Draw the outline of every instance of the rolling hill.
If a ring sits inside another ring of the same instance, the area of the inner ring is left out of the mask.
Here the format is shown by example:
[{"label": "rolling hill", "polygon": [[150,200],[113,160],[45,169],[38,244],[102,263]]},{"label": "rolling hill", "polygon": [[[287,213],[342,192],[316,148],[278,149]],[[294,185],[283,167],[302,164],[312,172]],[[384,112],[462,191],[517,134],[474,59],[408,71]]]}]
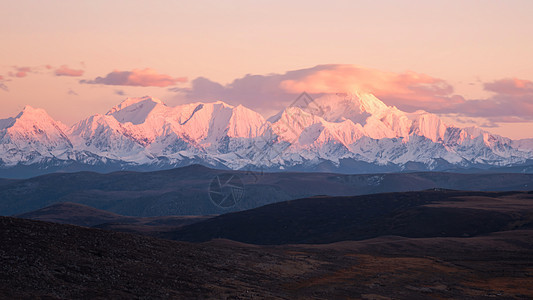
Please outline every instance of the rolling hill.
[{"label": "rolling hill", "polygon": [[254,246],[226,240],[215,240],[208,243],[196,244],[158,239],[143,236],[75,226],[7,217],[0,217],[0,238],[3,242],[0,248],[0,298],[35,298],[58,299],[88,298],[97,299],[110,298],[117,299],[148,298],[152,299],[189,298],[245,299],[256,298],[285,299],[324,299],[353,297],[364,299],[484,299],[488,298],[521,299],[533,297],[532,266],[533,230],[514,230],[467,238],[413,238],[388,237],[321,245]]},{"label": "rolling hill", "polygon": [[[529,190],[533,185],[533,174],[520,174],[484,173],[466,174],[435,172],[353,175],[326,173],[291,172],[277,173],[220,170],[207,168],[199,165],[193,165],[188,167],[152,172],[118,172],[106,174],[87,172],[50,174],[23,180],[9,180],[0,185],[0,215],[16,215],[46,207],[58,202],[69,202],[81,204],[122,215],[140,217],[178,215],[209,215],[249,209],[272,203],[319,195],[346,196],[391,192],[415,191],[436,188],[463,190],[496,191]],[[215,205],[209,192],[212,184],[217,177],[225,174],[235,175],[241,182],[243,193],[239,194],[236,205],[225,207]]]},{"label": "rolling hill", "polygon": [[467,237],[483,235],[501,231],[533,228],[533,192],[467,192],[436,189],[418,192],[390,193],[348,197],[318,197],[281,202],[245,211],[226,214],[180,228],[164,236],[172,239],[199,242],[220,238],[229,239],[246,243],[267,245],[290,244],[320,244],[354,240],[363,240],[384,236],[399,236],[415,238],[444,237]]}]

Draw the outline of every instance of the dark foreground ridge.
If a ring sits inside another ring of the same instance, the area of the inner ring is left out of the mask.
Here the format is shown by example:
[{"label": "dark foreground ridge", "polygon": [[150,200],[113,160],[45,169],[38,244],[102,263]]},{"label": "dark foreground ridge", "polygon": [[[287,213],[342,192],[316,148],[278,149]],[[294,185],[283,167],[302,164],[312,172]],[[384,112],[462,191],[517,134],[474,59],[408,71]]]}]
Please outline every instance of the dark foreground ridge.
[{"label": "dark foreground ridge", "polygon": [[334,298],[399,299],[458,298],[481,299],[496,297],[505,299],[533,297],[533,232],[529,230],[505,231],[481,237],[465,238],[436,238],[414,239],[390,237],[325,245],[265,246],[252,246],[225,240],[218,240],[201,244],[171,241],[131,234],[7,217],[0,217],[0,298],[91,299],[190,299],[205,298],[228,299],[329,299]]},{"label": "dark foreground ridge", "polygon": [[416,238],[429,237],[471,237],[500,231],[533,228],[533,192],[474,192],[443,190],[438,189],[418,192],[388,193],[349,197],[316,197],[283,202],[269,205],[250,210],[222,215],[183,227],[163,235],[167,238],[188,241],[201,242],[219,238],[229,239],[246,243],[269,245],[290,244],[320,244],[351,240],[362,240],[387,235],[393,235]]}]

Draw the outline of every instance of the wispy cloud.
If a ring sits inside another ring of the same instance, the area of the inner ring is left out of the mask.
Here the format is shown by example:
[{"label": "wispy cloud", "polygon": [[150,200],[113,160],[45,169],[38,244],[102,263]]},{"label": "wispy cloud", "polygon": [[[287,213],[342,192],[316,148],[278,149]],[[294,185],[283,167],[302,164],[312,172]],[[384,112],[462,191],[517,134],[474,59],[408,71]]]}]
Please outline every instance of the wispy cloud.
[{"label": "wispy cloud", "polygon": [[171,76],[157,73],[155,70],[148,68],[145,69],[135,69],[131,71],[118,71],[116,70],[108,74],[104,77],[98,77],[92,80],[81,80],[80,83],[87,84],[119,85],[126,86],[139,86],[146,87],[150,86],[157,87],[165,87],[188,81],[183,77],[175,78]]},{"label": "wispy cloud", "polygon": [[69,89],[67,92],[68,95],[78,96],[79,94],[72,89]]},{"label": "wispy cloud", "polygon": [[67,65],[63,65],[61,66],[55,70],[54,74],[57,76],[65,76],[78,77],[83,75],[84,71],[85,70],[77,69],[72,69],[67,66]]},{"label": "wispy cloud", "polygon": [[[30,74],[52,74],[58,76],[80,76],[85,72],[80,69],[75,69],[69,68],[66,64],[56,68],[54,66],[47,64],[48,65],[30,66],[26,66],[22,67],[16,66],[12,66],[10,71],[7,73],[9,77],[18,78],[22,78],[26,77]],[[54,72],[50,72],[51,69]]]},{"label": "wispy cloud", "polygon": [[32,72],[32,69],[29,67],[16,67],[15,65],[14,70],[15,71],[9,72],[9,76],[13,77],[22,78],[27,76],[28,74],[28,73]]},{"label": "wispy cloud", "polygon": [[0,89],[6,91],[8,91],[8,87],[3,83],[6,81],[2,75],[0,75]]}]

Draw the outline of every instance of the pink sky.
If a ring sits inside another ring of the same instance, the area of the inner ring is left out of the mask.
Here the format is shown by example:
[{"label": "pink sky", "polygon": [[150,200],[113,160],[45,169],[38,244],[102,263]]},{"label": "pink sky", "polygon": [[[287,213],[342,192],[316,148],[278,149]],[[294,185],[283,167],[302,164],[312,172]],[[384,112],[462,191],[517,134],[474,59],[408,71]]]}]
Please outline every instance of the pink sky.
[{"label": "pink sky", "polygon": [[0,13],[0,31],[2,39],[0,50],[0,118],[14,116],[27,104],[45,109],[55,118],[69,125],[92,114],[103,113],[128,96],[152,95],[171,105],[185,102],[221,99],[233,104],[241,103],[268,116],[285,105],[298,91],[319,92],[341,91],[352,88],[368,90],[387,103],[408,111],[423,109],[435,113],[460,126],[476,125],[511,138],[533,138],[533,41],[530,37],[533,26],[533,1],[180,1],[19,1],[3,1]]}]

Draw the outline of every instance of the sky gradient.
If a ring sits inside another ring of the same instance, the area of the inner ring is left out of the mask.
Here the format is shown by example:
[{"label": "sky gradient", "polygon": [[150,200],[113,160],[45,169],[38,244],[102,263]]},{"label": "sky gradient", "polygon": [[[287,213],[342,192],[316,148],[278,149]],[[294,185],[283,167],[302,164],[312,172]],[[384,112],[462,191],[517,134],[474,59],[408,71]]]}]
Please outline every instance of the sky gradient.
[{"label": "sky gradient", "polygon": [[310,92],[341,92],[351,89],[362,89],[373,93],[386,103],[407,111],[423,109],[440,115],[459,126],[476,125],[511,138],[533,138],[533,31],[533,1],[183,1],[0,1],[0,31],[3,42],[0,48],[0,118],[14,116],[27,104],[46,109],[52,116],[68,125],[95,113],[103,113],[126,97],[152,95],[171,105],[194,101],[223,100],[232,104],[243,104],[268,116],[280,109],[302,90]]}]

